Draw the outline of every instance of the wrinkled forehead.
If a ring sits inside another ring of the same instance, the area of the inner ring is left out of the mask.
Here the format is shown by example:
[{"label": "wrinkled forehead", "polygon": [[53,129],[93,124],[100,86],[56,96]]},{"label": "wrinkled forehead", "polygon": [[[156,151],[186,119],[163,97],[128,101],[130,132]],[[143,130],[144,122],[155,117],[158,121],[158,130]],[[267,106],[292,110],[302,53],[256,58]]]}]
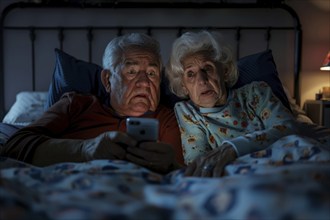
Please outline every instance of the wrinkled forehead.
[{"label": "wrinkled forehead", "polygon": [[143,59],[149,62],[150,64],[159,68],[161,68],[161,63],[159,55],[150,49],[139,47],[133,46],[135,47],[129,47],[124,49],[122,59],[123,61],[128,60],[134,60]]},{"label": "wrinkled forehead", "polygon": [[194,64],[200,64],[206,62],[210,62],[214,63],[214,61],[212,55],[209,51],[198,51],[200,52],[191,53],[187,54],[181,61],[181,62],[184,67],[193,65]]}]

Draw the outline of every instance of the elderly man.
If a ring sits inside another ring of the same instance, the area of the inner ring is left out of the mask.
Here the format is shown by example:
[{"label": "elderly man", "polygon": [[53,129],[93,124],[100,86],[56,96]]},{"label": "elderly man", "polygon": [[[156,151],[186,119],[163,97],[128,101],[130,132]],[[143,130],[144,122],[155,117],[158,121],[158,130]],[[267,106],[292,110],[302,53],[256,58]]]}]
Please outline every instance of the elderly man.
[{"label": "elderly man", "polygon": [[[183,163],[180,134],[173,111],[159,104],[161,72],[162,64],[158,42],[147,35],[134,33],[114,38],[106,47],[103,58],[103,70],[101,74],[102,82],[110,96],[110,106],[106,106],[99,102],[97,97],[90,95],[83,95],[72,92],[66,94],[46,112],[39,120],[15,133],[7,142],[1,154],[39,166],[44,166],[61,162],[79,162],[97,159],[114,159],[127,160],[158,172],[165,173],[180,167]],[[126,117],[138,117],[157,118],[159,122],[159,140],[155,142],[139,142],[126,134]]]}]

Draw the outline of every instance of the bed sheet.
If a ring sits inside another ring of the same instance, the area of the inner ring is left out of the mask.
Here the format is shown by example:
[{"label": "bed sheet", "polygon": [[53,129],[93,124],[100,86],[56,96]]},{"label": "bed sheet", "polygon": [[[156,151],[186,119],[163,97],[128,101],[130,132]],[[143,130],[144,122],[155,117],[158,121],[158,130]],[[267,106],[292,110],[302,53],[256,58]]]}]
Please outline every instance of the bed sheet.
[{"label": "bed sheet", "polygon": [[302,136],[291,135],[280,139],[267,149],[238,158],[235,162],[226,167],[226,176],[219,178],[208,178],[184,177],[183,169],[174,171],[166,175],[161,175],[126,161],[104,160],[98,160],[82,163],[62,163],[42,168],[33,166],[7,158],[1,158],[0,205],[1,214],[3,219],[68,219],[194,219],[314,219],[327,220],[330,215],[330,146]]}]

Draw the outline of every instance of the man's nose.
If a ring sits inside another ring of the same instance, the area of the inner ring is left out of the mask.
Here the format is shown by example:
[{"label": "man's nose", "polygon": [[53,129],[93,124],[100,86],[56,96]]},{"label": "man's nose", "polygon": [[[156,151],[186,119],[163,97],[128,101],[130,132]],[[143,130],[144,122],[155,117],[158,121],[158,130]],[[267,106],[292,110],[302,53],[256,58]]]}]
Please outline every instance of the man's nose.
[{"label": "man's nose", "polygon": [[150,84],[150,80],[146,71],[140,71],[138,74],[137,85],[140,86],[149,86]]}]

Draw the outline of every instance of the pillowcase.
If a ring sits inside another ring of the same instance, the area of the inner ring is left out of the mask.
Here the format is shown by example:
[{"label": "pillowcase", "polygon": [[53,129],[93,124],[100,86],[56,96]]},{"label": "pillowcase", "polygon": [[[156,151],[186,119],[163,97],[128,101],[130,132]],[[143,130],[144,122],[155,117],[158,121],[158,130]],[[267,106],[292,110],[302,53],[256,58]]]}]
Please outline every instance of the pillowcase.
[{"label": "pillowcase", "polygon": [[291,111],[290,105],[288,99],[284,90],[281,82],[279,78],[275,62],[273,58],[272,51],[267,49],[266,51],[260,52],[255,54],[249,55],[238,60],[237,64],[239,73],[239,77],[236,83],[233,88],[238,88],[253,81],[263,81],[267,83],[271,88],[276,97],[278,97],[282,104]]},{"label": "pillowcase", "polygon": [[[92,94],[98,96],[103,103],[109,105],[109,95],[106,91],[101,81],[101,73],[102,67],[95,64],[79,60],[68,54],[58,49],[55,49],[56,61],[53,77],[49,90],[49,94],[46,106],[46,109],[60,99],[60,98],[65,92],[74,91],[85,94]],[[233,88],[237,88],[253,81],[264,81],[268,83],[272,89],[274,93],[282,102],[287,108],[291,110],[288,100],[286,96],[279,78],[271,50],[266,51],[251,55],[241,58],[238,62],[238,67],[240,75],[238,81]],[[161,96],[160,103],[172,108],[177,101],[182,100],[171,93],[167,86],[168,82],[164,73],[161,85]]]},{"label": "pillowcase", "polygon": [[48,93],[46,91],[44,92],[38,92],[22,91],[17,94],[16,97],[15,103],[13,104],[8,112],[3,119],[2,123],[5,123],[13,125],[20,125],[25,126],[36,120],[43,114],[44,110],[44,106],[48,97]]},{"label": "pillowcase", "polygon": [[[101,75],[102,67],[96,64],[77,59],[74,57],[56,48],[55,53],[56,60],[53,75],[52,81],[49,88],[49,93],[47,101],[45,105],[45,109],[49,108],[52,105],[60,99],[63,94],[67,92],[74,91],[84,94],[91,94],[96,95],[100,99],[103,104],[110,105],[110,98],[103,85],[101,79]],[[180,100],[177,96],[170,92],[165,74],[162,74],[163,77],[160,85],[161,93],[160,102],[166,106],[173,107],[176,102]]]},{"label": "pillowcase", "polygon": [[74,57],[58,49],[55,49],[56,62],[55,65],[52,81],[49,87],[48,96],[47,102],[45,106],[46,110],[48,108],[60,99],[63,94],[67,92],[74,91],[84,94],[91,94],[95,95],[100,98],[103,103],[108,103],[110,98],[103,85],[101,79],[101,75],[102,67],[96,64],[77,59]]}]

